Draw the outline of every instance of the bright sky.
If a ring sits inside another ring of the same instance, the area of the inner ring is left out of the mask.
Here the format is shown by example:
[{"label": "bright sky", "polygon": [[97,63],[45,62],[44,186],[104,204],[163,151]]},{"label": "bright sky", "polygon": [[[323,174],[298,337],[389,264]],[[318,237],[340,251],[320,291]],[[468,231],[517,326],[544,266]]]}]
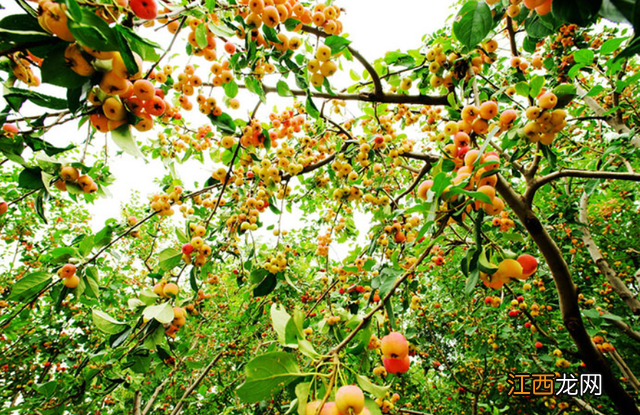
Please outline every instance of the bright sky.
[{"label": "bright sky", "polygon": [[[449,8],[455,0],[396,0],[392,2],[385,0],[343,0],[335,3],[345,9],[340,18],[352,44],[364,57],[371,61],[383,56],[386,51],[415,49],[420,46],[422,36],[443,27],[445,20],[454,12]],[[132,192],[139,192],[143,198],[159,190],[153,179],[164,174],[161,161],[149,159],[147,163],[126,154],[118,158],[114,157],[117,147],[108,139],[109,165],[117,181],[108,188],[114,197],[88,207],[92,217],[92,225],[96,230],[102,227],[106,219],[114,217],[119,218],[122,204],[130,199]],[[84,142],[86,135],[86,125],[79,132],[75,123],[51,130],[45,137],[54,144],[67,145],[70,139],[78,145]],[[209,164],[190,162],[182,166],[177,166],[178,173],[187,186],[197,180],[201,185],[215,168],[209,160]],[[238,111],[228,111],[235,118],[247,118],[248,112],[252,110],[257,98],[241,90],[239,97],[244,104]],[[176,42],[170,62],[166,58],[161,64],[186,65],[183,53],[187,32],[181,33],[182,41]],[[257,115],[266,117],[276,104],[281,111],[292,101],[269,94],[268,103]],[[142,35],[167,46],[171,38],[165,29],[156,32],[151,29],[145,29]],[[352,82],[347,71],[332,77],[332,84],[342,87]],[[22,12],[14,2],[3,1],[6,10],[0,10],[0,17]],[[60,96],[64,96],[64,91],[55,87],[38,87],[39,92]],[[104,144],[104,134],[97,133],[93,143],[96,147],[96,154]],[[22,110],[24,115],[37,114],[43,110],[25,105]],[[288,217],[283,229],[294,229],[299,220]],[[135,136],[138,140],[154,136],[158,133],[150,132],[143,134],[133,130]],[[195,108],[186,118],[206,121]],[[355,219],[359,226],[364,222],[366,231],[368,219],[361,215]],[[200,57],[192,61],[208,68],[208,63]],[[223,93],[219,88],[214,97],[222,97]],[[276,80],[267,80],[264,84],[275,85]],[[363,232],[358,239],[362,241],[367,233]],[[266,218],[265,223],[275,223],[270,218]],[[354,103],[352,112],[357,113],[357,107]],[[361,66],[357,71],[362,74]]]}]

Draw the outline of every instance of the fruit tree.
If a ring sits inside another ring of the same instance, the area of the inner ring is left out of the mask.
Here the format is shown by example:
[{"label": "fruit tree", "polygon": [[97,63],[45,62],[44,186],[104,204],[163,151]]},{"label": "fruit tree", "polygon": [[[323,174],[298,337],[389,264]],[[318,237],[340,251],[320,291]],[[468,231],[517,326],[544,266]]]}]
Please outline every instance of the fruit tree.
[{"label": "fruit tree", "polygon": [[[451,0],[452,15],[441,29],[425,28],[422,39],[396,39],[399,48],[366,57],[348,34],[349,2],[291,0],[13,0],[0,5],[0,67],[3,91],[0,115],[0,414],[297,414],[301,415],[566,414],[570,413],[640,415],[640,187],[640,89],[640,4],[631,0]],[[598,375],[603,393],[514,393],[514,374],[537,374],[561,378]],[[153,176],[144,191],[112,195],[111,189],[144,175]],[[91,214],[109,205],[109,219],[96,223]],[[411,13],[429,13],[429,2],[415,1]],[[367,12],[384,17],[385,8],[372,6]]]}]

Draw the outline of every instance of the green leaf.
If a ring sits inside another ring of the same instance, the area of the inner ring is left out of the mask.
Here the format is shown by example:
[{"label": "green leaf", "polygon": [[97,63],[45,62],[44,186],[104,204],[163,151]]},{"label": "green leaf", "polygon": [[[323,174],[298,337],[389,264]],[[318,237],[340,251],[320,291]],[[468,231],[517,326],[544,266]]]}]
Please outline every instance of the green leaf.
[{"label": "green leaf", "polygon": [[248,90],[253,93],[259,96],[260,100],[264,103],[266,103],[266,97],[262,83],[262,82],[255,77],[247,77],[245,80],[245,84]]},{"label": "green leaf", "polygon": [[68,29],[80,44],[99,51],[114,51],[118,50],[118,42],[116,33],[104,20],[88,9],[82,8],[82,17],[81,21],[68,19]]},{"label": "green leaf", "polygon": [[12,301],[21,301],[29,298],[50,283],[52,279],[50,275],[43,271],[39,271],[27,275],[18,280],[12,287],[11,292],[7,300]]},{"label": "green leaf", "polygon": [[623,320],[622,317],[613,314],[607,313],[604,314],[599,317],[605,319],[617,321],[621,321]]},{"label": "green leaf", "polygon": [[515,86],[516,92],[519,96],[520,95],[524,97],[528,97],[529,96],[530,88],[528,83],[524,82],[518,82]]},{"label": "green leaf", "polygon": [[22,170],[18,177],[18,183],[19,187],[26,189],[30,189],[35,190],[43,188],[44,184],[42,180],[42,169],[37,167],[35,168],[26,168]]},{"label": "green leaf", "polygon": [[577,64],[588,65],[590,65],[593,61],[594,57],[594,53],[592,50],[588,49],[581,49],[579,50],[574,52],[573,55],[574,59]]},{"label": "green leaf", "polygon": [[[283,306],[275,303],[273,303],[270,312],[272,323],[273,328],[277,335],[279,342],[283,345],[291,347],[289,342],[287,341],[286,332],[287,324],[290,322],[291,318]],[[297,347],[297,342],[293,344]]]},{"label": "green leaf", "polygon": [[607,55],[613,53],[614,51],[618,49],[623,42],[629,38],[627,37],[622,37],[620,38],[616,38],[610,39],[604,42],[601,47],[600,50],[600,54],[603,55]]},{"label": "green leaf", "polygon": [[122,332],[123,328],[126,324],[118,321],[106,313],[99,310],[93,309],[92,312],[92,319],[96,327],[101,331],[108,334],[117,334]]},{"label": "green leaf", "polygon": [[167,302],[161,304],[148,306],[143,310],[143,318],[147,321],[154,319],[163,324],[167,324],[171,322],[174,318],[174,314],[172,304]]},{"label": "green leaf", "polygon": [[[231,98],[235,98],[237,96],[238,92],[238,86],[235,80],[231,80],[231,81],[225,84],[223,84],[223,88],[227,97]],[[202,26],[204,25],[200,25],[198,27]]]},{"label": "green leaf", "polygon": [[56,390],[58,385],[58,381],[56,380],[51,380],[51,381],[44,383],[40,384],[36,384],[34,385],[34,389],[45,396],[45,397],[49,399],[52,397]]},{"label": "green leaf", "polygon": [[24,102],[27,100],[38,106],[52,109],[61,110],[67,108],[67,100],[42,94],[28,90],[17,88],[7,87],[4,97],[7,101],[14,111],[18,111]]},{"label": "green leaf", "polygon": [[168,271],[172,269],[177,266],[180,262],[182,257],[182,252],[176,249],[172,248],[165,248],[159,255],[159,265],[160,269],[164,271]]},{"label": "green leaf", "polygon": [[378,398],[385,398],[387,393],[390,389],[390,385],[384,386],[380,386],[376,385],[369,380],[366,376],[360,375],[356,375],[356,380],[358,384],[362,390],[370,393]]},{"label": "green leaf", "polygon": [[277,87],[277,94],[283,97],[288,97],[293,96],[293,95],[288,85],[285,81],[281,80],[279,80],[276,87]]},{"label": "green leaf", "polygon": [[246,403],[255,403],[274,395],[284,387],[296,379],[307,375],[301,373],[294,356],[290,354],[282,352],[273,352],[256,357],[248,363],[245,368],[245,374],[246,378],[245,382],[236,389],[238,396]]},{"label": "green leaf", "polygon": [[123,125],[111,131],[111,135],[112,139],[117,146],[124,151],[129,154],[135,157],[144,157],[135,141],[133,136],[129,125],[123,123]]},{"label": "green leaf", "polygon": [[216,6],[216,0],[205,0],[205,7],[206,7],[208,12],[210,13],[213,12]]},{"label": "green leaf", "polygon": [[[635,8],[635,0],[603,0],[601,9],[599,10],[600,15],[614,22],[618,23],[625,22],[630,24],[634,24],[634,8],[636,13],[639,11]],[[633,26],[638,27],[637,23]]]},{"label": "green leaf", "polygon": [[553,25],[543,20],[537,13],[533,13],[530,17],[525,20],[525,27],[527,34],[531,37],[535,39],[540,39],[550,35],[550,34],[554,33],[554,29]]},{"label": "green leaf", "polygon": [[474,269],[469,272],[469,276],[466,282],[465,287],[465,293],[468,295],[472,293],[479,279],[479,271],[476,267],[476,269]]},{"label": "green leaf", "polygon": [[96,267],[87,267],[85,273],[85,284],[86,286],[85,291],[88,297],[98,298],[100,296],[98,272]]},{"label": "green leaf", "polygon": [[326,38],[324,42],[326,46],[330,47],[332,55],[334,55],[340,52],[349,45],[351,41],[345,38],[340,36],[333,35]]},{"label": "green leaf", "polygon": [[296,385],[295,389],[295,393],[298,403],[298,415],[316,415],[314,414],[306,414],[306,405],[308,401],[309,394],[311,383],[309,382],[303,382]]},{"label": "green leaf", "polygon": [[453,32],[457,39],[468,49],[472,49],[482,41],[489,33],[493,25],[493,21],[491,11],[485,1],[468,1],[462,8],[456,17],[453,26]]},{"label": "green leaf", "polygon": [[534,76],[529,83],[530,88],[529,95],[533,98],[537,97],[540,93],[545,82],[544,77],[540,76]]},{"label": "green leaf", "polygon": [[313,117],[313,118],[318,119],[320,115],[320,113],[318,109],[312,99],[310,94],[307,95],[306,105],[305,107],[308,114]]},{"label": "green leaf", "polygon": [[38,23],[37,19],[27,14],[15,14],[4,17],[0,22],[0,29],[1,39],[17,43],[44,42],[50,41],[52,44],[60,41],[45,31]]},{"label": "green leaf", "polygon": [[394,285],[397,277],[403,272],[390,267],[385,267],[380,274],[381,280],[381,284],[379,288],[380,292],[379,293],[380,297],[383,298],[390,292]]},{"label": "green leaf", "polygon": [[277,285],[277,281],[276,274],[268,273],[264,278],[253,290],[253,295],[256,297],[260,297],[265,296],[271,293],[275,289]]},{"label": "green leaf", "polygon": [[376,403],[375,401],[369,398],[365,398],[365,405],[369,411],[371,415],[383,415],[380,408]]},{"label": "green leaf", "polygon": [[578,0],[554,0],[552,4],[552,11],[555,18],[563,22],[574,23],[580,26],[587,26],[595,21],[602,4],[602,0],[592,0],[588,1]]},{"label": "green leaf", "polygon": [[230,134],[234,134],[236,130],[236,125],[232,117],[227,114],[223,112],[218,116],[213,115],[211,114],[208,116],[214,126],[217,126],[220,131]]},{"label": "green leaf", "polygon": [[206,25],[202,24],[201,24],[196,27],[195,34],[196,43],[197,43],[200,49],[204,49],[208,44],[207,39],[207,29]]}]

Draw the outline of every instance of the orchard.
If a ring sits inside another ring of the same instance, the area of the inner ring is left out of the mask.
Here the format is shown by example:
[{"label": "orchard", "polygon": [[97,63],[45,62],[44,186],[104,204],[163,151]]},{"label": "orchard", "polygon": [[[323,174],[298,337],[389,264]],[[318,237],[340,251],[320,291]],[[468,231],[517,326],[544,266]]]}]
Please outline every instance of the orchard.
[{"label": "orchard", "polygon": [[[421,27],[422,39],[394,38],[395,49],[363,54],[345,18],[357,2],[286,0],[10,0],[0,5],[0,238],[0,414],[171,414],[350,415],[607,414],[640,415],[640,142],[640,62],[640,5],[631,0],[453,0],[445,27]],[[554,378],[598,375],[603,393],[512,394],[515,374],[548,374]],[[383,32],[387,9],[405,6],[389,4],[367,10],[381,22],[367,29]],[[134,184],[146,177],[150,182],[142,191],[118,192],[123,184]],[[430,1],[418,1],[404,13],[429,14]],[[108,219],[96,222],[95,213],[108,211]]]}]

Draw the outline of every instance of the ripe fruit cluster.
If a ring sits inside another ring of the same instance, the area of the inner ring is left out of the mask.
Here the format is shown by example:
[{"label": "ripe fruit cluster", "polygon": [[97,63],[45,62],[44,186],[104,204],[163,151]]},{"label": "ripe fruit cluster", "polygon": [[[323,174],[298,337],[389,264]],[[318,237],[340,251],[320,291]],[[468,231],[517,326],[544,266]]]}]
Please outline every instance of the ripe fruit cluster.
[{"label": "ripe fruit cluster", "polygon": [[167,194],[158,195],[158,194],[152,196],[150,203],[150,207],[161,216],[170,216],[174,214],[172,207],[173,204],[181,205],[183,203],[181,197],[183,190],[180,186],[175,186],[171,192]]},{"label": "ripe fruit cluster", "polygon": [[500,262],[496,272],[490,275],[483,272],[480,273],[480,278],[487,287],[500,289],[504,284],[509,282],[513,279],[525,280],[537,270],[538,262],[536,258],[528,254],[522,254],[516,260],[507,258]]},{"label": "ripe fruit cluster", "polygon": [[212,252],[212,248],[204,242],[203,238],[206,234],[206,229],[204,226],[191,223],[189,226],[192,238],[190,242],[183,245],[181,249],[182,253],[182,258],[187,264],[191,264],[193,261],[194,266],[198,267],[202,267],[207,261]]},{"label": "ripe fruit cluster", "polygon": [[526,111],[526,117],[530,120],[523,128],[521,132],[529,141],[534,143],[539,142],[546,145],[551,145],[555,137],[567,124],[566,118],[567,112],[562,109],[553,109],[556,107],[558,100],[557,96],[552,92],[548,92],[541,95],[537,101],[538,105],[529,107]]},{"label": "ripe fruit cluster", "polygon": [[84,193],[95,193],[98,189],[97,185],[89,175],[80,175],[80,172],[74,166],[66,166],[61,169],[59,179],[53,183],[57,189],[61,191],[67,191],[67,183],[73,183],[78,185]]},{"label": "ripe fruit cluster", "polygon": [[181,307],[173,307],[174,317],[169,326],[165,328],[165,332],[168,336],[175,337],[175,333],[182,327],[186,324],[186,319],[187,313],[185,309]]},{"label": "ripe fruit cluster", "polygon": [[310,81],[313,86],[320,88],[323,84],[325,79],[335,74],[338,68],[336,63],[331,60],[332,51],[327,45],[321,45],[316,51],[315,58],[308,62],[307,66],[310,76]]},{"label": "ripe fruit cluster", "polygon": [[388,373],[405,373],[410,368],[409,346],[405,337],[400,333],[396,332],[392,332],[381,339],[381,349],[383,356],[383,364]]},{"label": "ripe fruit cluster", "polygon": [[162,298],[174,298],[178,295],[179,291],[179,287],[174,283],[168,283],[164,280],[163,280],[155,284],[153,288],[153,292],[157,295]]},{"label": "ripe fruit cluster", "polygon": [[58,271],[58,276],[63,279],[63,283],[67,288],[72,289],[76,288],[79,285],[80,281],[79,277],[76,274],[76,266],[72,264],[68,263],[61,267]]}]

